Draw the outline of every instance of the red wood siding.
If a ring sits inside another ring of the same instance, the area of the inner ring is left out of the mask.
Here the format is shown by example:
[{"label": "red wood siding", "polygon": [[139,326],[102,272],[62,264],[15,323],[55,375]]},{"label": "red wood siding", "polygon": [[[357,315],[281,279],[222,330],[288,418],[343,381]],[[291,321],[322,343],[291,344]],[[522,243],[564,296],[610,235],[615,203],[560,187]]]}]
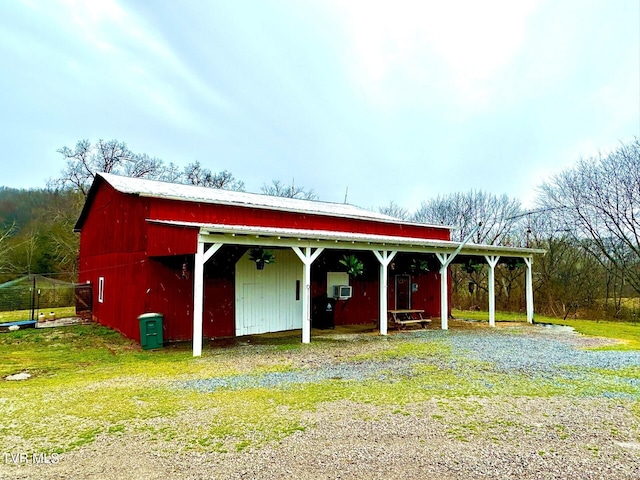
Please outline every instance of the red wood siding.
[{"label": "red wood siding", "polygon": [[[417,273],[410,273],[411,283],[416,283],[418,287],[418,291],[411,294],[411,309],[423,309],[425,318],[439,317],[440,313],[440,274],[436,272]],[[390,271],[388,288],[389,292],[388,303],[388,309],[395,309],[395,304],[396,300],[395,293],[395,273]]]},{"label": "red wood siding", "polygon": [[[137,316],[145,312],[145,297],[148,260],[142,251],[132,253],[120,253],[97,255],[80,259],[80,274],[79,278],[81,283],[90,282],[93,286],[93,317],[102,324],[110,327],[122,333],[126,336],[139,341],[139,328]],[[100,277],[104,278],[104,298],[102,303],[98,301],[98,289]]]},{"label": "red wood siding", "polygon": [[[166,341],[191,340],[193,328],[193,254],[150,259],[149,265],[149,303],[146,307],[148,311],[158,312],[164,314],[164,333]],[[220,250],[205,266],[203,322],[203,334],[205,338],[233,336],[235,332],[235,290],[232,270],[238,257],[244,250],[230,245]],[[186,264],[186,278],[183,272],[183,264]]]},{"label": "red wood siding", "polygon": [[[138,197],[121,194],[103,182],[94,197],[80,235],[80,257],[79,280],[83,283],[89,281],[93,286],[93,316],[101,323],[117,330],[129,337],[139,341],[139,328],[137,316],[145,312],[145,296],[146,276],[148,259],[145,254],[146,217],[148,216],[148,202]],[[104,300],[101,304],[98,300],[98,281],[100,277],[104,278]]]},{"label": "red wood siding", "polygon": [[146,230],[148,214],[148,199],[130,195],[125,195],[116,191],[109,185],[103,182],[94,197],[87,216],[82,228],[80,254],[81,258],[94,255],[109,254],[120,252],[144,252],[146,247]]},{"label": "red wood siding", "polygon": [[193,307],[193,278],[189,269],[186,279],[182,275],[182,265],[185,259],[177,257],[159,258],[150,259],[149,264],[148,286],[144,293],[148,298],[148,303],[145,311],[163,313],[163,334],[166,341],[188,340],[192,337]]},{"label": "red wood siding", "polygon": [[450,240],[450,234],[449,229],[417,225],[405,225],[373,221],[317,215],[224,205],[205,204],[190,202],[182,202],[165,199],[151,199],[150,218],[156,220],[168,220],[218,224],[260,226],[264,227],[310,229],[385,235],[443,240]]},{"label": "red wood siding", "polygon": [[232,276],[225,278],[209,278],[205,279],[205,297],[203,313],[203,335],[207,338],[235,336],[235,283]]},{"label": "red wood siding", "polygon": [[146,250],[147,256],[165,256],[191,254],[195,253],[197,248],[198,228],[188,228],[166,225],[147,223],[146,232],[147,239]]},{"label": "red wood siding", "polygon": [[203,333],[205,337],[210,338],[214,337],[235,336],[235,265],[246,251],[248,247],[224,245],[205,266],[204,302],[203,317]]}]

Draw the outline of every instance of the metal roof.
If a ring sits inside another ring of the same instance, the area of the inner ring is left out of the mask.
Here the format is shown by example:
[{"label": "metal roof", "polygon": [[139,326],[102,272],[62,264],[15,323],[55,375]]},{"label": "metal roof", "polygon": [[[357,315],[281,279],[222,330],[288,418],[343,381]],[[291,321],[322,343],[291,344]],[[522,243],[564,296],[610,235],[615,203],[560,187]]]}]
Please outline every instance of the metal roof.
[{"label": "metal roof", "polygon": [[[276,246],[280,244],[284,246],[298,245],[311,242],[315,245],[321,246],[319,242],[330,243],[335,248],[349,248],[370,249],[381,248],[405,251],[449,252],[454,250],[460,246],[461,242],[408,237],[368,234],[350,232],[269,227],[204,223],[147,219],[151,223],[184,227],[198,228],[203,235],[210,235],[211,242],[215,244],[216,238],[222,243],[229,243],[253,245],[271,245]],[[546,250],[526,248],[467,243],[459,253],[469,255],[492,255],[528,257],[537,254],[544,254]]]},{"label": "metal roof", "polygon": [[136,178],[127,177],[106,173],[98,173],[97,176],[103,179],[119,192],[147,197],[172,199],[176,200],[267,209],[281,211],[357,219],[387,223],[407,225],[414,225],[451,230],[453,227],[438,225],[430,225],[406,221],[380,213],[371,211],[349,204],[296,199],[205,187],[172,183]]}]

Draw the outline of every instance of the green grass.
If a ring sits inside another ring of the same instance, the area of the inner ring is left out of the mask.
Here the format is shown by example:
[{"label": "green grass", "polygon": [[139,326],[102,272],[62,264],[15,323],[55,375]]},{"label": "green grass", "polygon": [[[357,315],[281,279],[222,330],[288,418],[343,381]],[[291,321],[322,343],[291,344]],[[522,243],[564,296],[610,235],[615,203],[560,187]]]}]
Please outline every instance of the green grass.
[{"label": "green grass", "polygon": [[[18,310],[14,311],[0,311],[0,323],[16,321],[31,320],[31,310]],[[35,315],[37,320],[38,313],[44,313],[48,320],[49,312],[53,312],[56,314],[56,318],[61,318],[72,317],[76,315],[75,307],[57,307],[46,309],[36,310]]]},{"label": "green grass", "polygon": [[578,332],[585,335],[615,339],[621,341],[621,345],[602,347],[602,349],[615,350],[640,350],[640,324],[625,322],[599,321],[585,320],[574,320],[550,319],[549,323],[571,326]]},{"label": "green grass", "polygon": [[[535,322],[570,326],[577,332],[588,336],[608,338],[619,340],[621,344],[603,347],[599,347],[599,349],[612,350],[640,350],[640,324],[627,322],[600,321],[586,320],[561,319],[539,315],[535,315]],[[453,316],[457,318],[476,320],[484,320],[488,321],[488,312],[453,310]],[[526,322],[526,315],[520,313],[502,312],[496,312],[496,322],[512,322],[517,321]]]},{"label": "green grass", "polygon": [[[488,322],[489,316],[488,311],[474,311],[453,309],[452,314],[454,318],[479,321],[484,321]],[[526,313],[516,312],[508,312],[496,311],[496,322],[526,322],[527,320]],[[553,323],[553,321],[557,321],[557,319],[536,314],[535,317],[536,322],[545,323]]]},{"label": "green grass", "polygon": [[[311,344],[302,345],[297,335],[274,338],[262,337],[250,346],[233,344],[205,349],[203,357],[194,359],[189,344],[169,346],[157,351],[144,351],[135,343],[106,328],[94,325],[59,328],[22,330],[0,334],[0,377],[19,372],[32,373],[32,379],[19,382],[0,381],[0,451],[44,451],[61,453],[93,443],[99,435],[118,436],[139,433],[161,442],[174,442],[180,449],[200,451],[239,451],[275,441],[312,426],[307,423],[305,412],[313,411],[325,402],[346,400],[362,404],[379,405],[398,415],[409,415],[412,404],[438,399],[446,403],[463,405],[475,398],[503,396],[507,398],[598,395],[604,392],[634,393],[637,387],[618,382],[618,378],[639,379],[640,369],[630,368],[620,371],[592,371],[596,381],[558,379],[553,377],[533,379],[526,374],[500,372],[491,365],[457,355],[457,366],[452,366],[453,354],[446,335],[432,341],[417,335],[357,336],[361,349],[353,350],[354,341],[318,336]],[[219,389],[209,393],[183,388],[175,382],[238,375],[256,375],[305,368],[308,357],[353,362],[417,359],[421,360],[409,375],[358,381],[337,379],[269,388]],[[622,329],[615,333],[632,344],[637,341],[635,331]],[[471,438],[473,431],[451,427],[451,437]],[[639,417],[640,409],[636,404],[631,406]]]}]

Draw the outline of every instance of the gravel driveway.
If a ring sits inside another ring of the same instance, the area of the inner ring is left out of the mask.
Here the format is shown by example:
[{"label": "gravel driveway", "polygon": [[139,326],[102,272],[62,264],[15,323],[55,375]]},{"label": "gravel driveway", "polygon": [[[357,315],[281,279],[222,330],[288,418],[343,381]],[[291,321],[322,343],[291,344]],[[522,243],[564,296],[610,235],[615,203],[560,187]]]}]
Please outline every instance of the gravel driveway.
[{"label": "gravel driveway", "polygon": [[[480,478],[503,479],[640,479],[640,395],[637,380],[621,377],[619,382],[630,382],[627,393],[586,393],[547,398],[512,397],[502,396],[437,398],[392,408],[354,402],[347,400],[322,404],[318,410],[305,413],[306,429],[263,447],[222,453],[184,451],[178,441],[155,439],[141,433],[99,437],[96,442],[61,456],[57,464],[12,466],[0,460],[0,478],[174,479],[459,479]],[[480,330],[441,332],[415,331],[396,333],[427,341],[446,342],[454,353],[492,364],[496,369],[545,378],[563,369],[572,380],[588,384],[591,369],[637,368],[640,364],[640,352],[602,351],[584,351],[577,347],[592,346],[606,341],[578,336],[569,332],[531,328],[503,328],[488,333]],[[298,371],[255,377],[249,375],[175,383],[175,388],[210,391],[217,388],[236,389],[262,385],[272,387],[339,377],[348,381],[411,370],[413,359],[346,363],[319,356],[296,360],[302,364]],[[186,412],[180,421],[198,424],[210,411]],[[351,336],[350,348],[374,349],[377,343]],[[175,420],[170,418],[157,419],[159,427]]]}]

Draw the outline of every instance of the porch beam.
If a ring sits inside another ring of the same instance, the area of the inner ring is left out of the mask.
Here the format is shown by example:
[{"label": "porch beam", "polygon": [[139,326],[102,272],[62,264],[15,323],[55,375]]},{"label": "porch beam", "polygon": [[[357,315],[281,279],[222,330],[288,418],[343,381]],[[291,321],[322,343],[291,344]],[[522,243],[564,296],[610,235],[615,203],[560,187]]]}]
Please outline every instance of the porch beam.
[{"label": "porch beam", "polygon": [[225,244],[219,243],[218,244],[214,244],[209,247],[204,253],[204,258],[203,256],[204,262],[205,263]]},{"label": "porch beam", "polygon": [[195,255],[194,274],[193,301],[193,356],[198,357],[202,355],[203,332],[203,313],[204,291],[204,266],[209,259],[224,245],[220,243],[211,245],[205,252],[205,243],[199,238]]},{"label": "porch beam", "polygon": [[534,314],[533,291],[532,273],[532,269],[533,257],[523,257],[527,268],[526,273],[526,302],[527,320],[529,323],[533,323]]},{"label": "porch beam", "polygon": [[[263,233],[257,241],[253,236],[238,232],[223,232],[214,234],[208,233],[201,233],[200,237],[208,244],[214,244],[218,243],[251,246],[259,245],[263,247],[285,247],[289,248],[296,246],[301,248],[308,247],[314,248],[321,247],[328,249],[342,249],[363,251],[382,250],[396,250],[400,252],[432,254],[439,252],[451,253],[460,245],[456,242],[441,242],[441,245],[431,244],[387,242],[381,241],[374,241],[370,238],[365,238],[361,240],[355,240],[338,238],[310,237],[303,237],[299,235],[275,233],[270,237]],[[490,245],[472,245],[464,244],[465,254],[478,256],[491,255],[498,255],[502,257],[519,258],[533,254],[544,254],[543,250],[496,246]]]},{"label": "porch beam", "polygon": [[373,252],[380,264],[380,271],[379,294],[380,298],[379,305],[379,329],[380,335],[388,335],[388,266],[391,262],[397,253],[397,251],[391,251],[383,250],[381,251],[373,250]]},{"label": "porch beam", "polygon": [[495,327],[495,268],[499,260],[500,256],[491,256],[487,255],[485,258],[490,267],[489,271],[488,280],[489,320],[489,324],[491,327]]},{"label": "porch beam", "polygon": [[304,251],[299,247],[293,245],[292,249],[303,263],[303,281],[304,285],[303,306],[302,339],[302,343],[310,343],[311,327],[311,293],[310,289],[311,277],[311,266],[325,248],[318,248],[313,252],[311,247],[304,247]]}]

